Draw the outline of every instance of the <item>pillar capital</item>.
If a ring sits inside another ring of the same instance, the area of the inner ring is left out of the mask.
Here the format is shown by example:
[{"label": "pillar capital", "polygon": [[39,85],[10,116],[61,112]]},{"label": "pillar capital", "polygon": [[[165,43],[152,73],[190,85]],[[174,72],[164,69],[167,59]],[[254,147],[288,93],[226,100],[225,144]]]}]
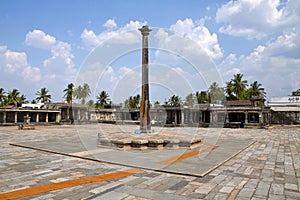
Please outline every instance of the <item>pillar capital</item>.
[{"label": "pillar capital", "polygon": [[147,26],[142,26],[144,27],[137,29],[142,32],[140,33],[144,36],[148,36],[149,34],[152,30],[153,29],[151,29]]}]

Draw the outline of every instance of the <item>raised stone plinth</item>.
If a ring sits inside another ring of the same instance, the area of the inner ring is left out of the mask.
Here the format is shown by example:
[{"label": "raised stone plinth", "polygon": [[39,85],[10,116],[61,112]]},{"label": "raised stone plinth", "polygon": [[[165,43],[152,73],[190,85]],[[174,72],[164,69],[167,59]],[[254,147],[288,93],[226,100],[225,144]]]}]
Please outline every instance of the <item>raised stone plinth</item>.
[{"label": "raised stone plinth", "polygon": [[148,134],[138,134],[118,132],[118,133],[103,134],[99,133],[98,136],[98,145],[110,147],[114,147],[123,150],[153,150],[168,149],[189,148],[191,149],[199,147],[201,144],[201,139],[199,136],[195,136],[191,134],[187,137],[186,135],[182,135],[177,133],[167,132],[162,132],[155,134],[156,133]]},{"label": "raised stone plinth", "polygon": [[35,126],[31,124],[19,124],[18,127],[19,130],[34,130],[35,128]]}]

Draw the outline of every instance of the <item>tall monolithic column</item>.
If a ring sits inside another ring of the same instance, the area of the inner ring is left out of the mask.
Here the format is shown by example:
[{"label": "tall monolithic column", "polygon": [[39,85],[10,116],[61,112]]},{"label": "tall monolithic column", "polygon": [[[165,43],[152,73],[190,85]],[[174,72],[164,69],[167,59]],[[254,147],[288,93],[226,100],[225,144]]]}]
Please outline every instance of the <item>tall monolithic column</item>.
[{"label": "tall monolithic column", "polygon": [[142,98],[140,108],[140,129],[143,133],[147,133],[151,132],[150,113],[149,114],[150,110],[149,89],[149,76],[148,55],[148,36],[149,34],[152,30],[147,26],[144,26],[138,30],[141,31],[142,36],[142,83],[141,94]]}]

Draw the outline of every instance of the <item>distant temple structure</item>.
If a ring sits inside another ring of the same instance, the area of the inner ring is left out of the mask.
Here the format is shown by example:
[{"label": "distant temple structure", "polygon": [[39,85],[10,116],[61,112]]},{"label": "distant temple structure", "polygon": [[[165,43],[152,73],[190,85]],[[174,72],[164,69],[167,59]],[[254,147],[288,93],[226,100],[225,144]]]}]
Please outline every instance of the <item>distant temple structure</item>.
[{"label": "distant temple structure", "polygon": [[268,105],[270,107],[271,115],[270,123],[273,124],[300,124],[300,96],[286,96],[284,97],[272,97]]},{"label": "distant temple structure", "polygon": [[[168,126],[172,127],[181,126],[206,127],[225,127],[256,128],[261,128],[271,124],[300,124],[300,97],[272,97],[269,103],[265,106],[263,98],[258,97],[254,97],[248,100],[227,101],[225,105],[213,104],[196,104],[192,107],[182,106],[165,106],[151,107],[150,112],[151,124],[155,126]],[[140,114],[140,110],[124,108],[118,105],[114,106],[109,106],[99,109],[79,104],[71,104],[63,103],[27,104],[23,104],[21,107],[9,106],[0,107],[0,125],[17,125],[24,122],[25,117],[32,124],[56,124],[89,123],[108,123],[131,124],[139,124]]]}]

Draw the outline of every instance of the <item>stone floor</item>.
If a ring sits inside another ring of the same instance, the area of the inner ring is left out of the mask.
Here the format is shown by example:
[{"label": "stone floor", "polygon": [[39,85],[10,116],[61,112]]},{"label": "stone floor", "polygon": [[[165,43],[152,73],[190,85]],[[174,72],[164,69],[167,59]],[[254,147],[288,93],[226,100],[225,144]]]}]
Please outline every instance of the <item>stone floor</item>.
[{"label": "stone floor", "polygon": [[[184,176],[147,170],[137,170],[133,173],[127,173],[131,168],[72,157],[12,146],[8,144],[32,141],[50,140],[59,138],[64,139],[72,138],[83,126],[58,126],[54,127],[36,127],[36,130],[20,130],[16,127],[0,127],[0,199],[8,199],[8,192],[13,192],[12,198],[21,197],[21,199],[119,199],[127,200],[141,199],[300,199],[300,127],[275,127],[264,130],[258,129],[224,129],[220,137],[228,138],[251,139],[257,141],[237,155],[203,177]],[[203,129],[199,131],[206,131],[209,138],[210,129]],[[114,127],[107,125],[106,129],[113,131]],[[85,154],[83,150],[76,155]],[[37,194],[26,196],[33,192]],[[232,146],[236,142],[232,140]]]}]

